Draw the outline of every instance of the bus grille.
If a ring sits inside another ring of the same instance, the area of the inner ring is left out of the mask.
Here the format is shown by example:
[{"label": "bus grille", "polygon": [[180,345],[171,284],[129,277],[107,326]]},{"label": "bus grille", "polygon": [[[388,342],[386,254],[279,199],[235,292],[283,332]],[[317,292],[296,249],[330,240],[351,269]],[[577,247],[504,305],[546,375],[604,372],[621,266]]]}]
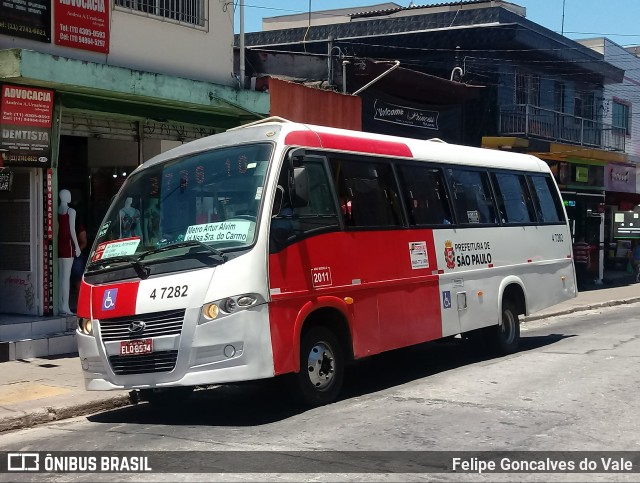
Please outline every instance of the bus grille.
[{"label": "bus grille", "polygon": [[[103,341],[109,341],[147,338],[170,335],[179,335],[181,332],[185,313],[185,309],[160,312],[102,320],[100,321],[101,335]],[[130,325],[134,322],[144,322],[144,330],[132,333],[129,330]]]},{"label": "bus grille", "polygon": [[110,356],[109,359],[111,366],[115,374],[120,375],[138,374],[160,372],[169,372],[174,369],[177,359],[178,351],[161,351],[148,354],[133,356]]}]

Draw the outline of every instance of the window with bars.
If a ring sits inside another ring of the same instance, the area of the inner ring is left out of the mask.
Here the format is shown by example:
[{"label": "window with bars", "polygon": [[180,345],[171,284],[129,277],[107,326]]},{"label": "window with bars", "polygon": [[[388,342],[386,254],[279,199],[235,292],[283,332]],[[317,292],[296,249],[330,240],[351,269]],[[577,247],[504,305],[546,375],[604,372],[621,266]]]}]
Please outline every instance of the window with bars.
[{"label": "window with bars", "polygon": [[540,77],[536,75],[528,74],[520,72],[516,72],[515,79],[515,103],[519,105],[529,104],[535,106],[540,106]]},{"label": "window with bars", "polygon": [[178,21],[199,26],[205,26],[206,21],[206,17],[204,0],[115,0],[115,5],[121,7],[135,11]]}]

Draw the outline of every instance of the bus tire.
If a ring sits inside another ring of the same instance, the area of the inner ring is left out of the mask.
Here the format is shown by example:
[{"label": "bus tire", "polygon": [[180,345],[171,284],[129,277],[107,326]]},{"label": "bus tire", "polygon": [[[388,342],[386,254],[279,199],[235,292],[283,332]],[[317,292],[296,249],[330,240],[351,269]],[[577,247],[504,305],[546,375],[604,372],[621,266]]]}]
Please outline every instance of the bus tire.
[{"label": "bus tire", "polygon": [[146,389],[140,390],[141,399],[149,402],[153,407],[160,408],[170,408],[175,407],[187,401],[194,390],[194,387],[190,386],[185,386],[183,387],[160,388],[154,389]]},{"label": "bus tire", "polygon": [[492,352],[499,355],[506,355],[514,353],[518,350],[520,339],[520,325],[518,313],[515,305],[509,300],[504,300],[502,305],[501,320],[501,324],[495,326],[489,327],[485,329],[485,340],[487,341]]},{"label": "bus tire", "polygon": [[322,326],[316,326],[303,333],[300,348],[300,370],[295,376],[296,392],[303,403],[314,407],[324,405],[336,400],[341,389],[344,377],[344,351],[339,339],[331,330]]}]

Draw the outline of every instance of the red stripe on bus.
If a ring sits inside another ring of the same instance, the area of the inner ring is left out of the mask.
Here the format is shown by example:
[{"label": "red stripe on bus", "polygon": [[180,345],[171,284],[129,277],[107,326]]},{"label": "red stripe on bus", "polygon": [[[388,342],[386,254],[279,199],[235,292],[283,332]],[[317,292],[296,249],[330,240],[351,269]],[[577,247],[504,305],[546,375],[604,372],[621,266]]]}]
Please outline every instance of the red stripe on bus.
[{"label": "red stripe on bus", "polygon": [[493,268],[494,266],[494,264],[490,263],[489,265],[488,263],[488,268]]},{"label": "red stripe on bus", "polygon": [[532,263],[532,259],[528,259],[527,261],[528,263]]},{"label": "red stripe on bus", "polygon": [[296,145],[308,147],[323,147],[318,136],[315,132],[310,131],[293,131],[287,134],[284,141],[286,145]]},{"label": "red stripe on bus", "polygon": [[[329,233],[305,239],[269,256],[269,276],[270,288],[278,287],[281,293],[273,294],[269,310],[269,316],[275,375],[299,370],[300,325],[309,313],[323,307],[325,317],[331,310],[337,321],[346,322],[356,359],[389,350],[428,341],[442,337],[442,319],[438,276],[431,275],[431,269],[439,273],[432,230],[415,230],[344,232]],[[424,273],[412,267],[409,243],[425,239],[429,266]],[[313,278],[320,269],[323,275],[322,279]],[[354,300],[348,305],[344,303],[345,296]],[[353,279],[360,279],[363,283],[353,286]],[[388,253],[397,254],[389,258]]]},{"label": "red stripe on bus", "polygon": [[[117,283],[104,286],[93,286],[91,292],[92,316],[96,319],[106,319],[136,314],[136,304],[139,285],[139,281],[131,282]],[[106,294],[107,291],[111,291],[108,297]]]},{"label": "red stripe on bus", "polygon": [[285,138],[285,144],[290,145],[297,145],[311,147],[321,147],[329,149],[394,156],[407,157],[413,157],[411,150],[405,143],[390,141],[356,137],[327,133],[307,131],[294,131],[287,134]]}]

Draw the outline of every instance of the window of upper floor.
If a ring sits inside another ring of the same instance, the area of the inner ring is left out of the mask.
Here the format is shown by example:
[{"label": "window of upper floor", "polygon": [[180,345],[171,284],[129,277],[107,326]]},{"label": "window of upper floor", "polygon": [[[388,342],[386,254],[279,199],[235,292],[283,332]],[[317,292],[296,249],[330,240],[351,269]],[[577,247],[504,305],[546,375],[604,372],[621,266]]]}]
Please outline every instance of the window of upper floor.
[{"label": "window of upper floor", "polygon": [[563,114],[566,110],[566,85],[562,82],[554,81],[554,110]]},{"label": "window of upper floor", "polygon": [[515,104],[520,105],[528,104],[529,105],[540,106],[540,77],[537,75],[521,72],[516,72],[515,77]]},{"label": "window of upper floor", "polygon": [[207,23],[207,13],[205,0],[115,0],[115,5],[129,10],[133,12],[144,14],[148,16],[156,16],[165,19],[173,20],[182,24],[189,24],[194,26],[205,27]]},{"label": "window of upper floor", "polygon": [[[595,120],[595,96],[593,92],[577,92],[574,99],[574,116],[577,118],[582,118],[591,120]],[[576,122],[580,122],[580,119],[576,119]]]},{"label": "window of upper floor", "polygon": [[615,127],[624,129],[626,135],[631,135],[631,108],[629,104],[623,101],[618,99],[613,99],[612,119],[612,123]]}]

